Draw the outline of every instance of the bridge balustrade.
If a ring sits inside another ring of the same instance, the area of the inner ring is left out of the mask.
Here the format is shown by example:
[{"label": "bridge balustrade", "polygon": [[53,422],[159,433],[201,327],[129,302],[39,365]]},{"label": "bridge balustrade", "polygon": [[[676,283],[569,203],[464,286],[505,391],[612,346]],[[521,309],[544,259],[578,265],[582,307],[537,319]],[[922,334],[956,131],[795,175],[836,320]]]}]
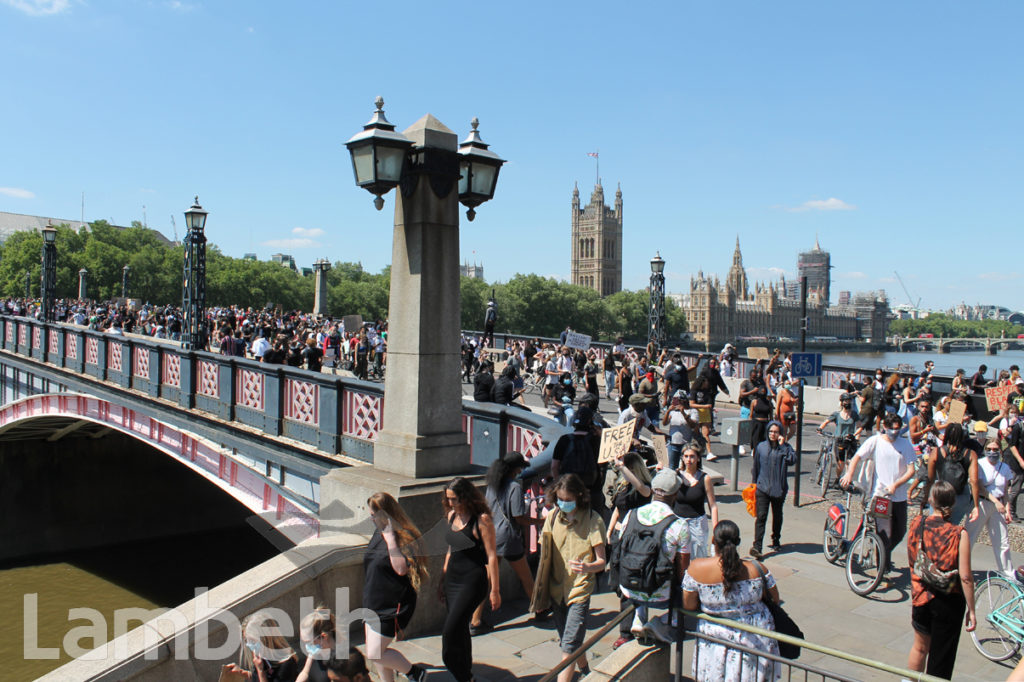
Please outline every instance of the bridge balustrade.
[{"label": "bridge balustrade", "polygon": [[[47,323],[28,318],[0,315],[0,340],[5,351],[61,369],[68,370],[129,391],[188,410],[199,410],[228,422],[307,445],[322,454],[340,454],[357,461],[373,463],[373,446],[383,425],[384,385],[336,375],[206,352],[184,350],[175,342],[132,335],[114,335],[71,324]],[[475,464],[487,465],[508,450],[519,450],[529,457],[540,453],[564,429],[546,417],[515,408],[464,401],[462,422]]]}]

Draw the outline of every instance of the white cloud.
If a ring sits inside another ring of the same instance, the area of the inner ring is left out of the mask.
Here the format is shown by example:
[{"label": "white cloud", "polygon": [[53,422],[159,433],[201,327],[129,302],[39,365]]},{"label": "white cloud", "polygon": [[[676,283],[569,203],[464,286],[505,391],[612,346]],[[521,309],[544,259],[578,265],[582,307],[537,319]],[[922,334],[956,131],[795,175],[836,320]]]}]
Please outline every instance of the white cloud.
[{"label": "white cloud", "polygon": [[291,233],[300,237],[304,237],[313,238],[325,235],[325,230],[318,228],[310,228],[296,227],[291,230]]},{"label": "white cloud", "polygon": [[44,16],[58,14],[68,9],[71,3],[70,0],[0,0],[2,3],[31,16]]},{"label": "white cloud", "polygon": [[172,10],[182,12],[188,12],[194,10],[196,6],[194,4],[182,2],[179,0],[170,0],[164,4]]},{"label": "white cloud", "polygon": [[810,210],[833,211],[844,211],[855,210],[857,207],[834,197],[823,200],[810,200],[805,202],[799,206],[788,209],[793,212],[801,212]]},{"label": "white cloud", "polygon": [[1020,273],[1011,273],[989,272],[984,273],[980,273],[977,278],[990,281],[1006,281],[1018,279],[1021,277]]},{"label": "white cloud", "polygon": [[34,193],[28,190],[20,188],[4,187],[0,187],[0,195],[21,199],[31,199],[35,197]]},{"label": "white cloud", "polygon": [[853,271],[851,272],[847,272],[837,273],[836,278],[849,279],[865,279],[868,277],[866,273],[858,271]]},{"label": "white cloud", "polygon": [[747,267],[745,269],[749,281],[774,281],[779,279],[784,276],[788,278],[792,279],[793,275],[782,268],[776,267]]}]

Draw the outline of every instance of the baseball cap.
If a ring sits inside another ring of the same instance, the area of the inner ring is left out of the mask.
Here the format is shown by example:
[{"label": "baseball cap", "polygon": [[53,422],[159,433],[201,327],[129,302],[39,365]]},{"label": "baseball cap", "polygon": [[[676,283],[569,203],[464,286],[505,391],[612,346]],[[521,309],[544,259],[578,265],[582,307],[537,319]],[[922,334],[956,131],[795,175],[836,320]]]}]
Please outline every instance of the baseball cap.
[{"label": "baseball cap", "polygon": [[670,469],[661,469],[654,477],[651,483],[652,490],[664,495],[673,495],[679,490],[681,483],[679,477],[676,472]]}]

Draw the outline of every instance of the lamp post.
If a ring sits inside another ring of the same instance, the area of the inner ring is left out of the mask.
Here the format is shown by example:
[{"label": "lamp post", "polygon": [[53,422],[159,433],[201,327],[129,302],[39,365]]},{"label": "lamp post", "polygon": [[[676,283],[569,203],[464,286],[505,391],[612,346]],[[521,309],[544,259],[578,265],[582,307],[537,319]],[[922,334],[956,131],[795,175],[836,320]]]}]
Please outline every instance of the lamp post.
[{"label": "lamp post", "polygon": [[84,267],[79,270],[79,276],[78,299],[85,301],[87,298],[87,279],[88,271]]},{"label": "lamp post", "polygon": [[665,285],[664,272],[665,262],[660,256],[660,251],[650,260],[651,265],[649,319],[649,344],[653,343],[657,352],[664,346],[666,338],[665,321],[666,317],[665,310]]},{"label": "lamp post", "polygon": [[383,194],[398,186],[394,216],[392,268],[389,307],[388,370],[386,375],[383,426],[374,448],[374,469],[417,478],[463,473],[470,468],[469,451],[462,428],[462,397],[459,381],[460,286],[458,265],[459,251],[459,202],[466,206],[471,220],[477,206],[492,198],[502,160],[480,140],[475,118],[469,136],[459,145],[457,136],[429,113],[400,134],[384,117],[382,98],[376,98],[376,110],[369,123],[346,143],[352,158],[356,184],[376,196],[374,204],[379,210],[383,205]]},{"label": "lamp post", "polygon": [[53,322],[54,316],[56,277],[56,264],[57,252],[55,242],[57,231],[49,223],[42,231],[43,240],[42,255],[41,296],[41,306],[42,320],[46,322]]},{"label": "lamp post", "polygon": [[125,265],[122,269],[122,298],[127,299],[128,295],[129,273],[131,269],[129,265]]},{"label": "lamp post", "polygon": [[29,270],[25,270],[25,298],[27,299],[31,298],[31,273]]},{"label": "lamp post", "polygon": [[185,213],[187,232],[185,239],[184,271],[183,276],[183,322],[182,347],[186,350],[201,350],[205,348],[205,297],[206,275],[206,238],[204,232],[207,212],[200,206],[196,195],[194,203]]}]

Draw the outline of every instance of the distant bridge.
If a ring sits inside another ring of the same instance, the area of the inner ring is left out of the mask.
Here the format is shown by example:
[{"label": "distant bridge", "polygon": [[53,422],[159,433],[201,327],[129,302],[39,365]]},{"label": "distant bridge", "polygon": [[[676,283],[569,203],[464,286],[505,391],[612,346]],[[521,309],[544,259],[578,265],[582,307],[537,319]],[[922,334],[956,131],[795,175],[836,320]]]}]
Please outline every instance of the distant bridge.
[{"label": "distant bridge", "polygon": [[[0,442],[31,439],[56,441],[78,431],[98,438],[111,429],[126,434],[181,462],[261,516],[293,542],[319,535],[320,478],[334,468],[373,462],[374,444],[382,427],[384,393],[382,385],[329,374],[198,351],[184,351],[179,345],[140,337],[113,335],[73,325],[45,323],[27,318],[0,315]],[[464,400],[462,421],[474,464],[485,466],[511,449],[533,457],[564,430],[558,423],[529,411]]]},{"label": "distant bridge", "polygon": [[932,350],[942,353],[949,353],[952,346],[971,347],[985,350],[986,354],[995,355],[999,347],[1007,348],[1013,346],[1024,345],[1024,340],[1013,338],[994,338],[966,337],[944,338],[939,337],[931,338],[910,337],[899,339],[896,345],[898,351],[925,350]]}]

